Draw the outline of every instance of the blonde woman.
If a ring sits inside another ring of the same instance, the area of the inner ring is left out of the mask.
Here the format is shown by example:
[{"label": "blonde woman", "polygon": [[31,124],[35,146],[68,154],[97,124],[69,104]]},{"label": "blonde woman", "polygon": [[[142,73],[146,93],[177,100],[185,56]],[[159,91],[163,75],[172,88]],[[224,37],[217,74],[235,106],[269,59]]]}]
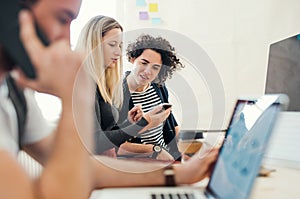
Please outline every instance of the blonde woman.
[{"label": "blonde woman", "polygon": [[95,113],[96,111],[96,131],[95,135],[96,145],[96,154],[105,154],[111,156],[116,156],[115,150],[123,143],[127,140],[148,129],[158,125],[166,119],[170,114],[170,110],[161,111],[163,106],[158,106],[150,112],[144,115],[140,106],[136,106],[129,110],[127,119],[121,125],[116,125],[118,118],[118,111],[122,106],[123,99],[122,76],[122,62],[121,58],[122,50],[122,36],[123,28],[115,19],[105,16],[96,16],[87,23],[81,32],[76,49],[86,52],[87,57],[85,63],[88,71],[97,85],[96,94]]}]

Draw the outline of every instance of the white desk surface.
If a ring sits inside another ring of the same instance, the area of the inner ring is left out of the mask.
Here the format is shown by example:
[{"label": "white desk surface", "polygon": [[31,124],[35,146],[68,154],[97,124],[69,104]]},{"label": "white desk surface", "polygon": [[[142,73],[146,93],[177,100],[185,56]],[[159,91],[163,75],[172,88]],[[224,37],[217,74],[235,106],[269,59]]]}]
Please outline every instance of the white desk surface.
[{"label": "white desk surface", "polygon": [[[300,180],[300,169],[294,169],[281,167],[271,166],[266,166],[269,168],[276,169],[276,171],[271,173],[268,177],[257,177],[251,195],[248,199],[264,199],[268,198],[277,199],[289,198],[298,199],[300,198],[300,190],[299,186]],[[194,185],[195,187],[199,187],[204,188],[207,183],[207,179]],[[134,197],[138,191],[144,192],[146,188],[141,188],[137,190],[135,188]],[[115,188],[115,190],[117,193],[119,189],[121,194],[127,188]],[[106,193],[105,198],[102,194],[102,199],[111,198],[109,194]],[[94,196],[93,199],[100,198],[100,197]],[[159,187],[156,187],[157,191],[160,191]]]},{"label": "white desk surface", "polygon": [[286,168],[282,167],[268,166],[269,168],[273,168],[277,170],[269,175],[271,176],[265,177],[258,177],[256,180],[250,199],[259,199],[270,198],[274,199],[291,198],[300,198],[300,190],[299,186],[300,180],[300,170],[298,169]]},{"label": "white desk surface", "polygon": [[[275,166],[271,165],[264,165],[266,168],[275,169],[275,172],[271,172],[268,177],[257,177],[255,183],[254,181],[254,186],[249,199],[280,199],[287,198],[300,199],[300,186],[299,188],[300,180],[300,169],[291,168]],[[208,181],[205,180],[205,182],[200,182],[194,185],[196,186],[205,187]]]}]

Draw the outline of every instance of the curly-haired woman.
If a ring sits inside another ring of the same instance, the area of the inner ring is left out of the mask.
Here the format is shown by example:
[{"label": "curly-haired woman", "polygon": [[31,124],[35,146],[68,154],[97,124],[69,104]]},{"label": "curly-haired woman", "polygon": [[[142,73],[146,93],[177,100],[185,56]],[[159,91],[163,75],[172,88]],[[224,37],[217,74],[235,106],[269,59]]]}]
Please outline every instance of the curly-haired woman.
[{"label": "curly-haired woman", "polygon": [[[154,37],[150,35],[141,35],[133,42],[128,45],[127,50],[127,60],[133,64],[133,70],[126,73],[126,76],[123,82],[124,100],[120,115],[120,121],[124,120],[129,110],[136,105],[141,105],[143,112],[147,113],[156,106],[163,103],[168,103],[168,91],[164,84],[167,78],[171,78],[175,71],[184,67],[177,56],[176,57],[175,49],[167,40],[161,37]],[[165,122],[147,131],[140,134],[122,145],[119,151],[119,155],[142,154],[149,155],[150,153],[152,157],[157,159],[164,160],[180,159],[180,154],[178,150],[176,139],[176,134],[179,130],[178,125],[172,113],[171,113]]]}]

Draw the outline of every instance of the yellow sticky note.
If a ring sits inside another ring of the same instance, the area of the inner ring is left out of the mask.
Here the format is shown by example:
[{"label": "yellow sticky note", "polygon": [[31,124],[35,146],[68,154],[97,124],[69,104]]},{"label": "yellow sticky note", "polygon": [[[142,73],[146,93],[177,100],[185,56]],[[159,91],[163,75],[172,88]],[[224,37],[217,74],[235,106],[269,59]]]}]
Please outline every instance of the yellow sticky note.
[{"label": "yellow sticky note", "polygon": [[156,3],[150,3],[149,6],[149,12],[158,12],[158,4]]}]

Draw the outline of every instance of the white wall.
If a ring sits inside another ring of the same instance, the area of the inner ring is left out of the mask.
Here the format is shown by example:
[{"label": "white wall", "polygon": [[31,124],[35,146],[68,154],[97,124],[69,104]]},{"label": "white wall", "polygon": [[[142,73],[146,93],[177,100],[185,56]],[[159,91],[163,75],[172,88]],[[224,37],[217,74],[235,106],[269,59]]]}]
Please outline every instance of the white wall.
[{"label": "white wall", "polygon": [[[223,83],[226,95],[226,117],[224,125],[226,126],[234,102],[237,96],[254,96],[263,94],[265,88],[266,74],[269,46],[272,43],[291,36],[300,33],[300,0],[288,0],[284,1],[280,0],[243,0],[245,1],[233,0],[222,1],[216,0],[158,0],[159,6],[159,14],[162,19],[162,25],[153,25],[148,21],[142,21],[138,19],[138,11],[142,9],[135,5],[135,0],[120,1],[117,2],[117,18],[122,24],[127,31],[130,31],[142,28],[159,28],[165,30],[171,30],[184,35],[192,40],[203,48],[211,59],[220,75]],[[198,124],[199,128],[209,128],[212,120],[212,114],[210,113],[213,108],[214,104],[201,104],[200,115],[200,119],[203,123]],[[198,85],[203,85],[203,79],[199,78]],[[183,118],[179,115],[184,108],[176,112],[179,118]],[[208,102],[211,100],[209,95],[206,100],[201,100]],[[206,88],[202,97],[205,97],[205,93],[209,93]],[[169,82],[177,86],[179,82]],[[192,111],[193,106],[187,108]],[[170,83],[168,87],[173,87]],[[196,83],[193,87],[197,87]]]},{"label": "white wall", "polygon": [[87,21],[94,16],[99,15],[105,15],[110,16],[115,18],[116,16],[116,9],[117,5],[116,4],[117,0],[108,0],[110,1],[104,0],[82,0],[82,3],[80,11],[78,17],[72,22],[71,27],[71,42],[72,46],[76,45],[76,42],[81,30]]},{"label": "white wall", "polygon": [[300,126],[300,112],[284,112],[279,115],[277,124],[275,126],[273,135],[270,141],[269,146],[264,159],[265,164],[273,165],[277,165],[283,167],[287,167],[300,169],[300,148],[297,146],[300,141],[300,136],[299,132]]},{"label": "white wall", "polygon": [[[71,25],[71,45],[75,45],[81,29],[90,18],[99,14],[111,16],[117,19],[123,26],[125,30],[125,41],[132,37],[135,29],[152,28],[159,28],[158,33],[165,32],[160,35],[168,38],[174,45],[186,64],[186,68],[176,74],[172,80],[168,80],[172,103],[174,103],[174,113],[184,128],[215,128],[226,127],[235,99],[239,96],[251,96],[264,94],[269,46],[272,43],[291,36],[300,33],[300,0],[246,0],[242,1],[236,0],[221,1],[217,0],[159,0],[159,15],[162,19],[162,25],[153,25],[148,21],[142,21],[138,19],[138,11],[142,9],[135,5],[136,0],[83,0],[81,10],[77,19]],[[204,69],[210,67],[216,68],[210,75],[214,75],[219,82],[221,81],[223,87],[216,87],[212,81],[207,81],[207,73]],[[187,54],[195,53],[199,52],[199,59],[191,63]],[[183,45],[191,42],[196,45],[196,50],[190,49],[186,50],[189,46]],[[212,125],[214,118],[223,118],[226,112],[225,119]],[[225,97],[214,95],[217,91],[221,96],[225,91]],[[176,33],[183,39],[176,39]],[[50,113],[54,113],[52,107]]]}]

